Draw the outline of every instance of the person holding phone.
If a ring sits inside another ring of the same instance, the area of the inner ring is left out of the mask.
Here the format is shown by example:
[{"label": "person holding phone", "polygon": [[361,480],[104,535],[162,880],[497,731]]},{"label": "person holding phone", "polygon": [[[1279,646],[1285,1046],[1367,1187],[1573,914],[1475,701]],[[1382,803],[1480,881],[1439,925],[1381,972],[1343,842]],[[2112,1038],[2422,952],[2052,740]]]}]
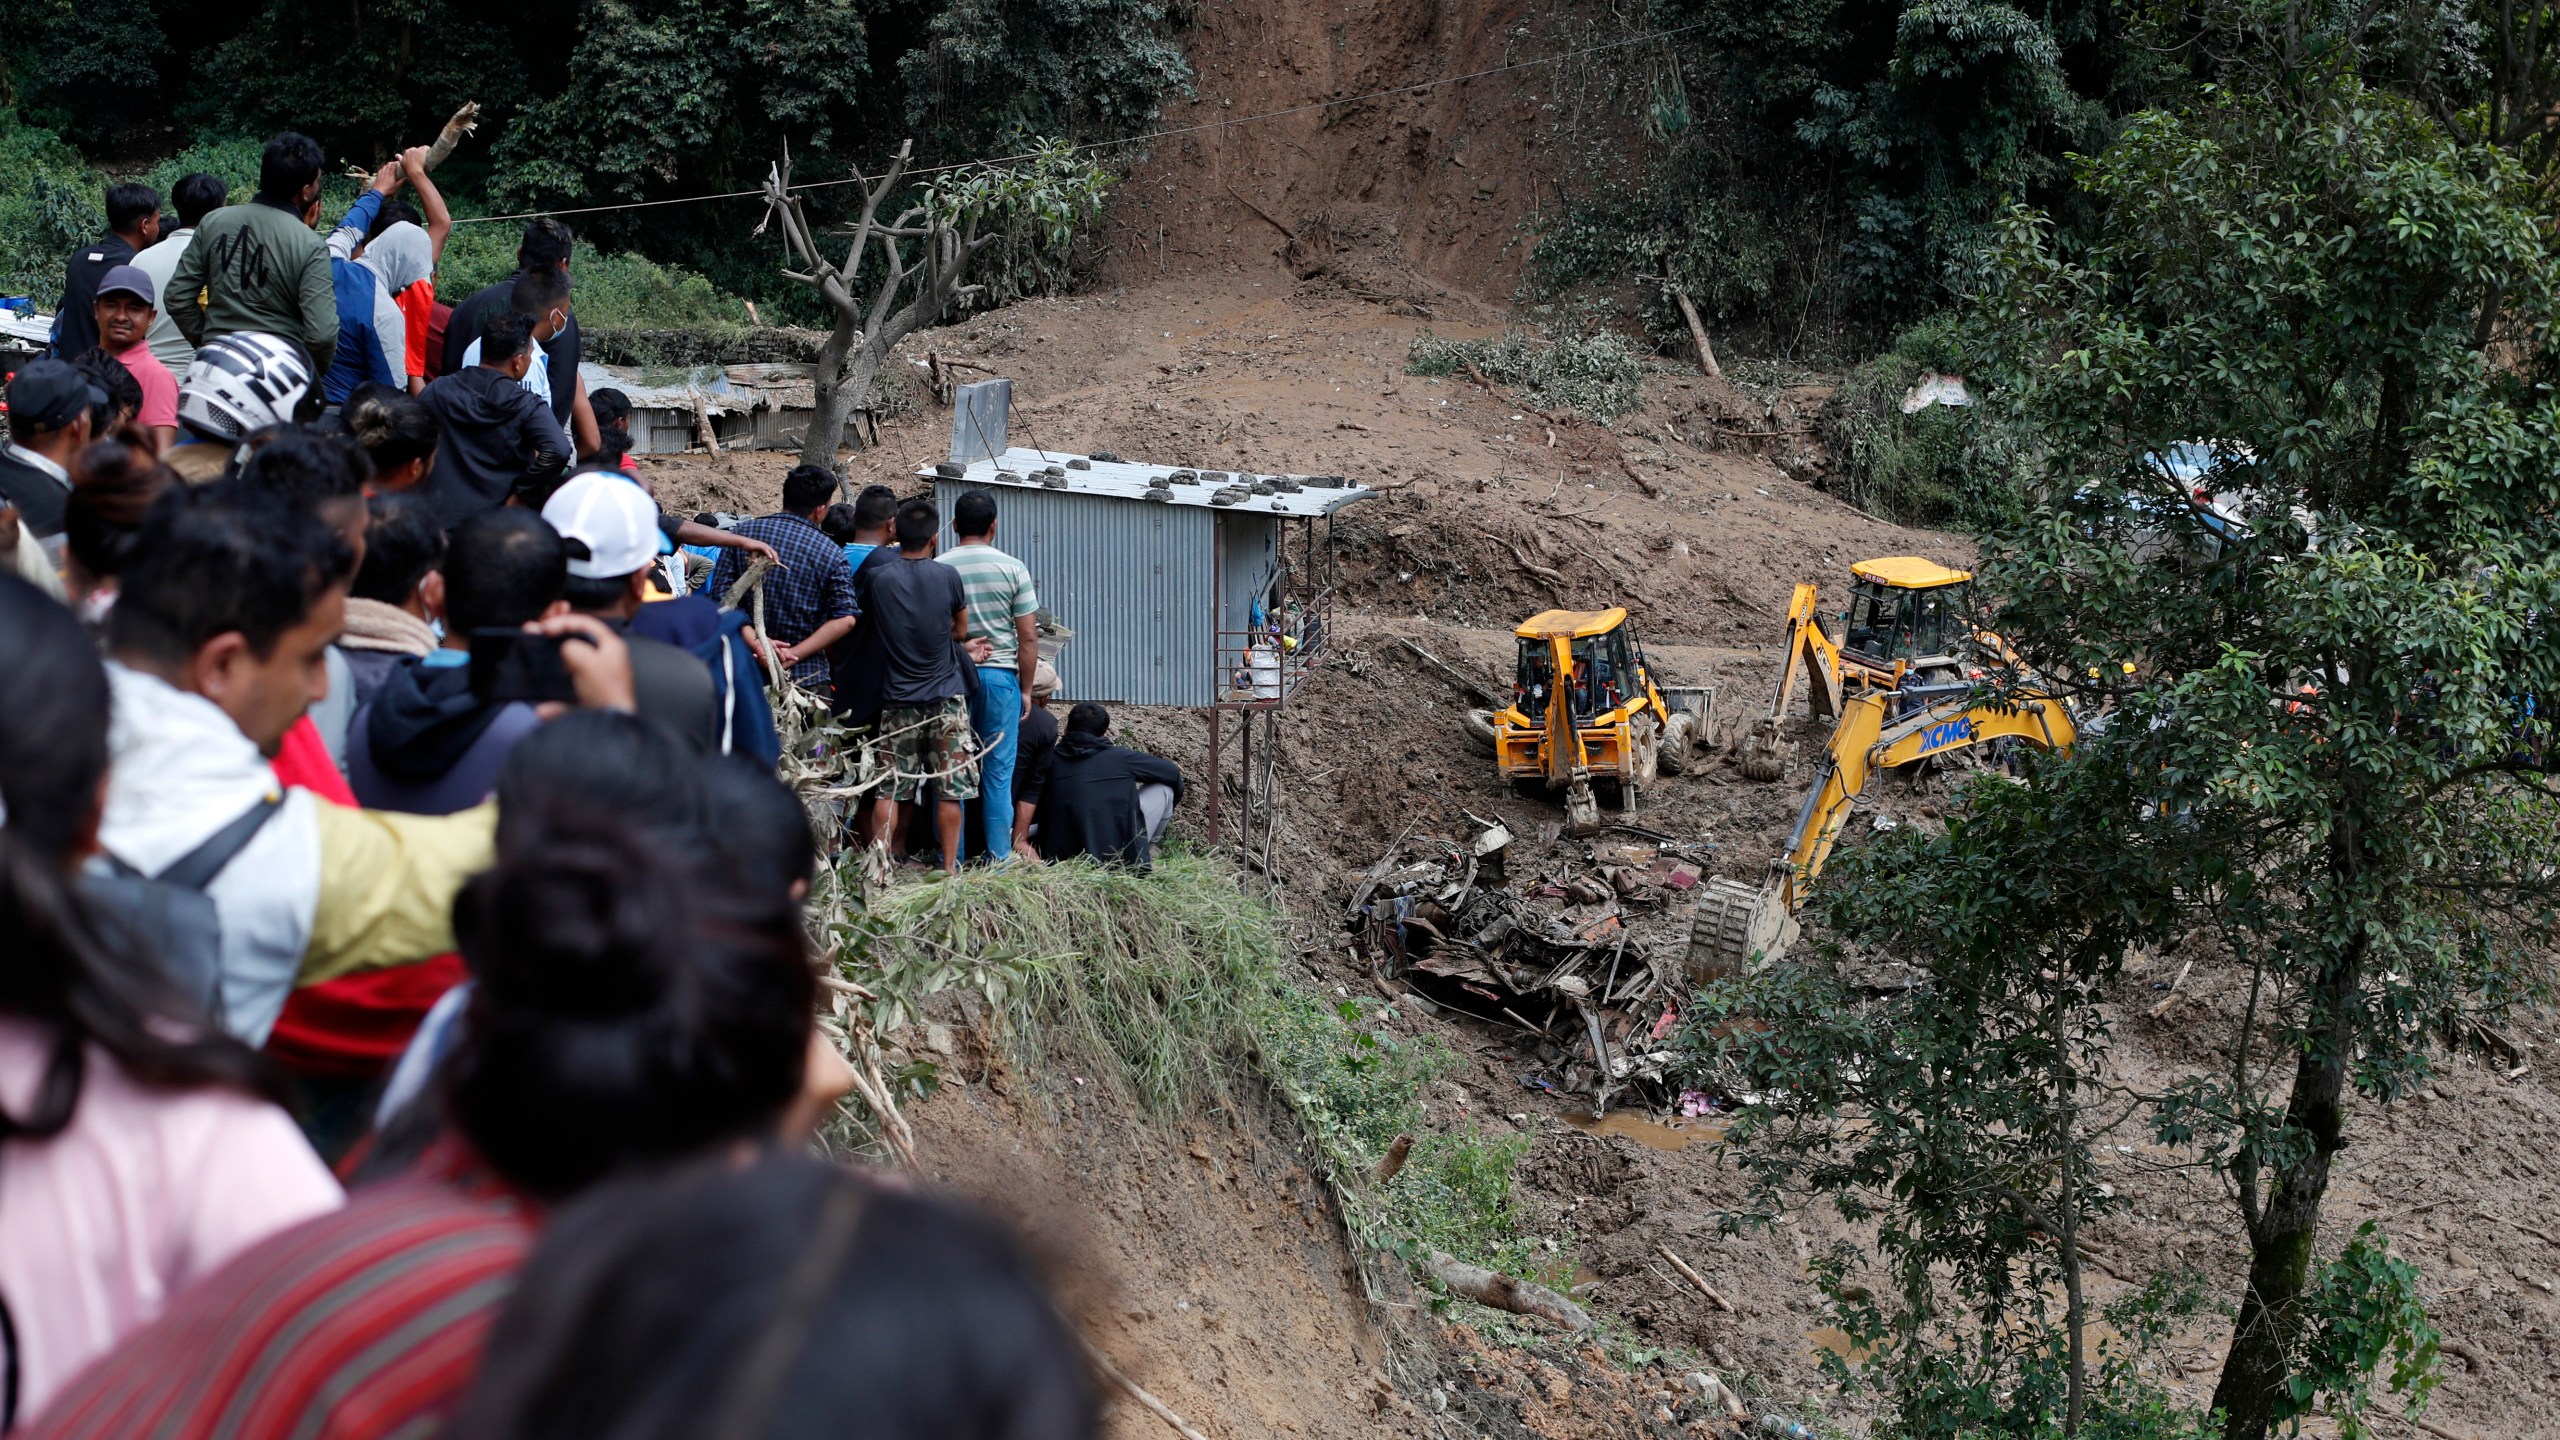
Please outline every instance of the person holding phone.
[{"label": "person holding phone", "polygon": [[[556,529],[529,510],[502,507],[473,517],[451,531],[443,567],[445,634],[438,650],[395,668],[349,725],[346,773],[359,802],[369,808],[430,815],[457,813],[488,798],[509,752],[549,714],[585,702],[576,682],[603,637],[619,659],[624,652],[618,636],[592,617],[571,616],[563,595],[568,576],[568,551]],[[624,659],[621,708],[631,708],[628,662]]]}]

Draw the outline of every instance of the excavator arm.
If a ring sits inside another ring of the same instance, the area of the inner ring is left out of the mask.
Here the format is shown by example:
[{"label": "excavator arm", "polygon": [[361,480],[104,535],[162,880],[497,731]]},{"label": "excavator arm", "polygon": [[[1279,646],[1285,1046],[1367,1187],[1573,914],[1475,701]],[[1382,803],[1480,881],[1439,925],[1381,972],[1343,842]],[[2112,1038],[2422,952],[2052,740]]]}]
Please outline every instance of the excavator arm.
[{"label": "excavator arm", "polygon": [[1546,738],[1546,779],[1550,788],[1564,792],[1567,832],[1577,836],[1596,834],[1600,828],[1599,804],[1590,782],[1589,760],[1571,704],[1570,694],[1573,659],[1569,640],[1553,641],[1556,681],[1552,686],[1545,718]]},{"label": "excavator arm", "polygon": [[1746,778],[1765,782],[1783,777],[1787,755],[1780,737],[1781,725],[1791,709],[1799,673],[1806,678],[1808,706],[1819,719],[1842,716],[1842,669],[1839,649],[1819,624],[1817,586],[1800,582],[1794,589],[1788,612],[1780,678],[1768,712],[1743,739],[1741,765]]},{"label": "excavator arm", "polygon": [[2014,706],[1969,705],[1961,700],[1942,701],[1888,724],[1885,717],[1894,696],[1870,690],[1849,701],[1833,735],[1821,776],[1807,796],[1785,854],[1773,863],[1768,881],[1756,888],[1720,876],[1708,883],[1693,930],[1689,961],[1698,978],[1711,978],[1775,960],[1796,937],[1796,913],[1812,881],[1821,873],[1857,800],[1875,773],[1997,740],[2015,738],[2049,749],[2067,749],[2076,742],[2076,727],[2061,700],[2034,696]]}]

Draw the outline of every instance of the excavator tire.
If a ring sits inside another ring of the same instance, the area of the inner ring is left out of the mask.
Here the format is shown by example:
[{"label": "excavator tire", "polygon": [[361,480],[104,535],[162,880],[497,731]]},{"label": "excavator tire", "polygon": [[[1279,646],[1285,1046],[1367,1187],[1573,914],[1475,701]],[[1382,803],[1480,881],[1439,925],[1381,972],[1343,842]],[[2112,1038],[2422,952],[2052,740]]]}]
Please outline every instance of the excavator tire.
[{"label": "excavator tire", "polygon": [[1630,725],[1630,759],[1632,774],[1626,778],[1633,789],[1644,789],[1656,783],[1660,770],[1661,739],[1656,732],[1656,722],[1650,714],[1636,716]]},{"label": "excavator tire", "polygon": [[1695,726],[1693,718],[1687,712],[1676,712],[1671,717],[1659,742],[1658,767],[1662,773],[1677,776],[1686,773],[1690,767]]},{"label": "excavator tire", "polygon": [[1495,754],[1498,749],[1498,740],[1493,711],[1479,708],[1463,712],[1462,722],[1470,741],[1486,754]]}]

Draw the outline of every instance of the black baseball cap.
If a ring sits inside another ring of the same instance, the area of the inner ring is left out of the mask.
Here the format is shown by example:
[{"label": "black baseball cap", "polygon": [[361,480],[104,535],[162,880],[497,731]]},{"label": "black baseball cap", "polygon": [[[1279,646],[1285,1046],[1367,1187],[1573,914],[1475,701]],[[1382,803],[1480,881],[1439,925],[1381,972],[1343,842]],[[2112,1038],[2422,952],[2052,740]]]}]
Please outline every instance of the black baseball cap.
[{"label": "black baseball cap", "polygon": [[59,359],[43,358],[29,363],[12,379],[7,388],[7,403],[13,418],[22,417],[40,430],[51,431],[65,428],[84,413],[108,403],[105,391],[94,385],[72,365]]}]

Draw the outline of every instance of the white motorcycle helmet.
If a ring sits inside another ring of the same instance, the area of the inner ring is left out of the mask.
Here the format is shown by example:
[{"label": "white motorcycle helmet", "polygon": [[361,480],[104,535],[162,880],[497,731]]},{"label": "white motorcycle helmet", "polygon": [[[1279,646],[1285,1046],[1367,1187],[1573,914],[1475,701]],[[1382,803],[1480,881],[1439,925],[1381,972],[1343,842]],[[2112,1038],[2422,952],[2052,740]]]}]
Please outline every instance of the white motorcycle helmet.
[{"label": "white motorcycle helmet", "polygon": [[261,429],[290,422],[314,380],[300,347],[279,337],[255,333],[234,333],[214,338],[198,349],[182,386],[177,415],[182,425],[204,440],[238,442]]}]

